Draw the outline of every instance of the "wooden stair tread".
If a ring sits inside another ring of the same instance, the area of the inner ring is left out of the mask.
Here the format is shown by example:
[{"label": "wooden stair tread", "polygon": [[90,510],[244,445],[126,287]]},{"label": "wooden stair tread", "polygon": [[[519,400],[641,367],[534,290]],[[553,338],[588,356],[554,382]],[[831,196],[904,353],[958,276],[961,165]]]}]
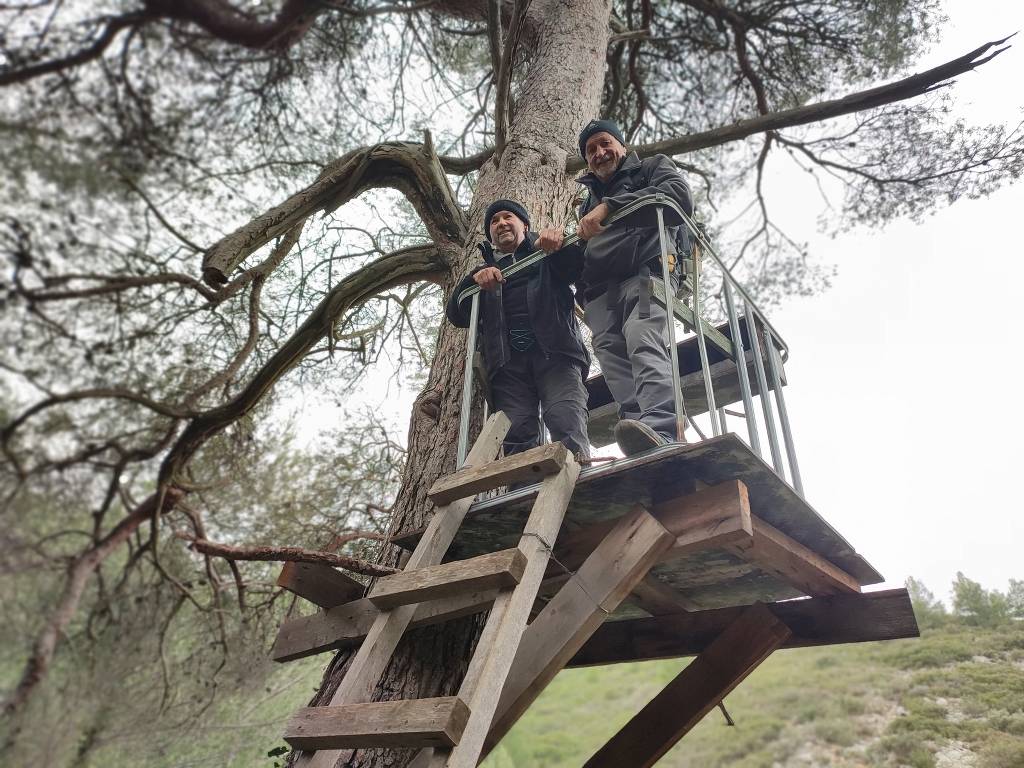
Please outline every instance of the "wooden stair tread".
[{"label": "wooden stair tread", "polygon": [[369,601],[380,610],[389,610],[399,606],[498,588],[514,587],[521,579],[527,563],[527,558],[520,549],[514,547],[496,552],[418,569],[409,570],[379,579],[368,596]]},{"label": "wooden stair tread", "polygon": [[469,708],[458,696],[302,708],[295,713],[287,725],[284,738],[294,748],[306,750],[339,749],[352,749],[376,747],[396,747],[417,748],[441,746],[449,748],[458,744],[470,716]]},{"label": "wooden stair tread", "polygon": [[568,451],[562,443],[548,443],[520,453],[514,454],[480,466],[465,467],[452,474],[439,478],[428,492],[428,496],[435,505],[441,506],[461,498],[473,497],[479,493],[515,483],[538,482],[547,476],[559,472],[565,465]]}]

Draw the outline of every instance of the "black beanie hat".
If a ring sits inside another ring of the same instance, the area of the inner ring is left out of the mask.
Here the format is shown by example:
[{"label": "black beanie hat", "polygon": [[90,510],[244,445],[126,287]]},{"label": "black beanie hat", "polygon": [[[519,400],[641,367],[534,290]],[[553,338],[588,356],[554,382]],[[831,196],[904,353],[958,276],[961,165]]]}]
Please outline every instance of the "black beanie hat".
[{"label": "black beanie hat", "polygon": [[625,145],[625,140],[619,128],[615,122],[610,120],[592,120],[580,132],[578,141],[580,153],[582,157],[586,158],[585,149],[587,140],[592,136],[598,133],[604,132],[608,133],[618,140],[621,144]]},{"label": "black beanie hat", "polygon": [[498,211],[509,211],[522,220],[529,229],[530,221],[529,216],[525,208],[520,204],[512,200],[506,199],[499,199],[490,204],[486,211],[484,221],[484,232],[486,237],[490,238],[489,226],[492,218]]}]

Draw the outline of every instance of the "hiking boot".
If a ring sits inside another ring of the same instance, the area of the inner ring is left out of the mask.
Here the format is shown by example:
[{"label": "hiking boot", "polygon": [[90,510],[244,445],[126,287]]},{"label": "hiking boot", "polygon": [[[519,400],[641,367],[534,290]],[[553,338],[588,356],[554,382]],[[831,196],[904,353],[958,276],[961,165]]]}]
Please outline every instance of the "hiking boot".
[{"label": "hiking boot", "polygon": [[622,419],[615,425],[614,434],[617,444],[626,456],[631,456],[668,443],[668,441],[647,425],[638,420],[628,419]]}]

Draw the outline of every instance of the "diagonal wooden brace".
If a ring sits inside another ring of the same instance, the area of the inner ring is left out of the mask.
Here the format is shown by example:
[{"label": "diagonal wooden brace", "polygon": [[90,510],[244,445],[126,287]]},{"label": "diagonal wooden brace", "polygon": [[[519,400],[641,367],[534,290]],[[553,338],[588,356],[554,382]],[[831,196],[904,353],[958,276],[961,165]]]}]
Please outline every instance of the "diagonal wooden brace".
[{"label": "diagonal wooden brace", "polygon": [[606,618],[647,574],[649,570],[673,544],[676,538],[640,506],[615,524],[578,570],[528,627],[518,648],[512,669],[504,686],[496,714],[488,735],[486,750],[490,750],[521,716],[540,693]]},{"label": "diagonal wooden brace", "polygon": [[791,630],[763,605],[757,604],[747,609],[651,701],[585,763],[584,768],[650,768],[663,756],[713,708],[777,648],[789,638]]}]

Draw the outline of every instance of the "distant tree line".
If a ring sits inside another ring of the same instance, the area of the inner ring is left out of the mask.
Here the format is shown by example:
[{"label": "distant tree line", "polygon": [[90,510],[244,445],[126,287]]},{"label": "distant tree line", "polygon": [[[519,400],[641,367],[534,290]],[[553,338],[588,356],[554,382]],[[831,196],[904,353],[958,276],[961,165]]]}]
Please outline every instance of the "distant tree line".
[{"label": "distant tree line", "polygon": [[951,611],[920,581],[912,577],[908,578],[906,583],[919,625],[924,629],[942,626],[952,623],[961,623],[969,626],[994,627],[1016,621],[1024,621],[1024,580],[1010,579],[1007,591],[986,590],[981,584],[966,577],[962,572],[958,572],[952,584],[952,607]]}]

